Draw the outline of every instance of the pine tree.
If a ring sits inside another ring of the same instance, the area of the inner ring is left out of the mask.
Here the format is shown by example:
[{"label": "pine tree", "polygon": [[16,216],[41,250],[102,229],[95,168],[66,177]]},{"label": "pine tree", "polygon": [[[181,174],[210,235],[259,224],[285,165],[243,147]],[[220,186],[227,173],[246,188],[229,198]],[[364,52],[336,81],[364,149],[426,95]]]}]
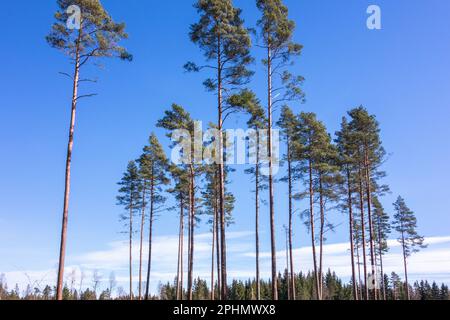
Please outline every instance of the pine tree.
[{"label": "pine tree", "polygon": [[[218,192],[221,192],[218,189],[218,177],[217,170],[216,166],[207,166],[205,177],[206,183],[205,189],[202,193],[202,199],[204,208],[206,214],[212,216],[209,222],[211,225],[212,234],[211,257],[211,283],[210,287],[211,289],[210,300],[215,300],[215,273],[216,249],[218,249],[217,242],[216,243],[217,236],[218,216],[219,207],[218,209],[219,199]],[[217,259],[217,264],[220,264],[219,259]]]},{"label": "pine tree", "polygon": [[[271,233],[272,275],[272,299],[278,300],[277,278],[276,255],[275,222],[273,169],[272,140],[273,113],[278,104],[287,101],[301,100],[305,97],[299,86],[303,81],[302,77],[293,75],[285,69],[291,64],[293,56],[301,55],[302,46],[292,41],[292,38],[295,27],[295,23],[288,18],[288,10],[281,0],[257,0],[257,8],[261,11],[262,16],[258,23],[263,44],[261,46],[266,50],[267,56],[263,63],[267,69],[267,78],[268,100],[267,110],[268,124],[268,150],[269,172],[269,201]],[[282,75],[278,81],[274,78],[278,75]],[[281,84],[277,88],[277,82]]]},{"label": "pine tree", "polygon": [[[220,249],[218,245],[219,223],[218,217],[219,207],[219,192],[220,194],[218,177],[217,166],[213,165],[209,165],[204,168],[206,184],[202,193],[202,214],[208,215],[211,217],[208,222],[211,226],[212,236],[212,244],[211,253],[212,257],[211,262],[211,300],[215,300],[215,290],[214,286],[215,280],[214,281],[216,255],[217,253],[217,267],[219,267],[220,259]],[[225,191],[225,209],[227,226],[232,223],[232,212],[234,208],[235,199],[232,193],[226,190]],[[228,177],[228,169],[225,173],[225,185],[228,185],[227,175]],[[218,298],[220,298],[220,292],[218,292]],[[220,278],[220,274],[218,272],[218,278]]]},{"label": "pine tree", "polygon": [[[367,209],[369,240],[371,271],[372,280],[376,282],[375,257],[375,239],[374,220],[372,206],[372,199],[375,193],[388,188],[385,186],[378,186],[377,181],[385,176],[385,173],[379,169],[384,161],[386,153],[381,143],[379,124],[374,115],[370,115],[364,107],[361,106],[349,111],[349,115],[351,119],[349,125],[356,150],[355,154],[358,166],[358,177],[359,187],[362,231],[363,253],[365,250],[365,224],[364,201]],[[373,298],[377,300],[377,291],[373,288]],[[368,298],[368,287],[366,283],[366,298]],[[366,263],[364,263],[366,269]]]},{"label": "pine tree", "polygon": [[[190,115],[184,108],[178,105],[174,104],[171,109],[166,111],[164,117],[158,121],[157,126],[166,129],[168,133],[169,138],[175,130],[185,130],[190,136],[192,138],[187,151],[183,148],[182,152],[186,158],[183,164],[183,169],[188,172],[189,180],[189,190],[188,199],[189,207],[188,230],[188,300],[193,300],[193,281],[194,253],[194,247],[195,243],[194,238],[195,228],[197,220],[196,212],[197,208],[196,204],[198,200],[196,196],[197,189],[196,180],[202,173],[203,169],[201,165],[196,164],[196,155],[195,146],[196,142],[194,136],[195,124]],[[174,144],[178,144],[177,140]]]},{"label": "pine tree", "polygon": [[[336,201],[336,194],[334,189],[337,167],[335,164],[337,160],[337,154],[336,150],[331,144],[331,139],[324,125],[316,117],[315,113],[301,113],[299,119],[300,126],[299,149],[298,154],[300,154],[302,162],[301,166],[301,170],[307,173],[308,179],[309,210],[305,211],[307,220],[307,225],[311,234],[311,239],[315,281],[315,287],[317,299],[322,300],[323,274],[322,268],[323,260],[323,244],[325,240],[324,233],[334,227],[327,221],[326,214],[325,199]],[[316,202],[315,195],[318,194],[320,211],[319,236],[319,262],[317,262],[316,245],[316,216],[314,212],[314,207]]]},{"label": "pine tree", "polygon": [[185,212],[188,212],[190,208],[188,198],[189,200],[189,176],[187,171],[175,165],[171,164],[169,170],[175,186],[167,191],[173,195],[177,204],[174,208],[179,209],[179,232],[178,253],[176,285],[176,300],[183,300],[184,260],[184,231],[185,227],[184,220],[186,216]]},{"label": "pine tree", "polygon": [[197,0],[195,7],[200,15],[200,21],[191,26],[190,39],[203,51],[207,65],[199,66],[192,62],[186,63],[185,70],[193,72],[198,72],[206,69],[211,71],[211,77],[205,80],[204,85],[208,90],[217,94],[217,104],[218,116],[217,127],[219,135],[219,145],[217,150],[219,157],[218,163],[219,187],[220,191],[219,200],[220,237],[221,259],[221,296],[225,299],[227,295],[226,229],[225,198],[225,172],[222,156],[224,152],[223,141],[223,125],[227,117],[235,111],[232,105],[230,105],[224,97],[224,91],[227,96],[232,96],[234,92],[247,83],[252,74],[247,68],[252,61],[250,54],[251,41],[247,30],[241,17],[241,10],[234,7],[231,0]]},{"label": "pine tree", "polygon": [[[62,300],[62,294],[64,274],[64,267],[66,247],[71,174],[71,167],[74,138],[75,120],[77,105],[80,99],[91,96],[93,94],[79,95],[79,83],[92,80],[80,78],[80,69],[93,59],[108,57],[118,57],[123,60],[132,60],[131,55],[122,47],[118,45],[120,41],[127,38],[125,31],[125,24],[121,23],[115,23],[103,7],[99,0],[58,0],[57,3],[59,8],[55,15],[56,22],[53,25],[52,30],[46,39],[50,46],[63,52],[74,66],[73,74],[63,73],[68,76],[73,82],[69,136],[66,161],[65,180],[64,203],[60,249],[57,289],[57,300]],[[69,19],[67,9],[72,5],[77,5],[81,11],[80,28],[71,30],[67,28],[66,23]]]},{"label": "pine tree", "polygon": [[[355,262],[355,223],[353,207],[354,207],[353,195],[356,189],[354,176],[355,164],[354,156],[355,150],[347,120],[344,116],[341,125],[341,131],[336,133],[337,138],[336,141],[339,154],[339,159],[341,170],[341,174],[344,178],[345,182],[342,188],[342,192],[344,200],[342,207],[343,211],[348,211],[349,221],[350,254],[351,258],[352,275],[353,297],[354,300],[359,300],[358,287],[358,282],[356,277]],[[358,270],[359,268],[359,260],[358,262]]]},{"label": "pine tree", "polygon": [[298,119],[289,107],[285,106],[282,110],[278,126],[282,129],[284,138],[286,142],[287,151],[286,152],[285,161],[287,162],[288,172],[286,177],[281,180],[288,182],[288,248],[289,264],[288,268],[289,272],[289,285],[290,291],[289,295],[292,300],[296,300],[295,283],[295,279],[293,257],[293,218],[294,210],[293,206],[294,194],[294,184],[299,175],[295,173],[294,163],[297,156],[295,153],[297,146],[296,136],[300,126],[298,122]]},{"label": "pine tree", "polygon": [[316,133],[317,141],[316,149],[315,151],[317,156],[314,165],[316,173],[317,192],[319,196],[320,219],[319,240],[319,269],[320,291],[321,300],[323,296],[323,247],[326,240],[325,235],[328,232],[334,230],[334,225],[327,219],[327,204],[330,203],[337,202],[338,194],[336,188],[339,184],[340,180],[338,173],[337,161],[338,157],[336,148],[331,143],[331,139],[329,135],[326,131],[325,127],[321,128],[319,125],[319,129]]},{"label": "pine tree", "polygon": [[124,206],[124,208],[128,213],[121,215],[121,219],[128,226],[129,240],[129,278],[130,300],[133,300],[133,283],[132,258],[133,236],[134,233],[133,228],[133,218],[138,210],[140,209],[141,203],[141,192],[142,186],[137,166],[134,161],[130,161],[124,174],[122,179],[119,183],[120,188],[119,191],[119,196],[117,197],[118,205]]},{"label": "pine tree", "polygon": [[383,255],[389,251],[388,243],[387,243],[389,235],[391,232],[391,228],[389,215],[386,213],[382,205],[377,197],[373,197],[372,201],[374,209],[375,223],[375,227],[374,225],[377,246],[378,248],[378,255],[380,266],[380,274],[382,281],[380,281],[381,285],[382,295],[383,300],[387,300],[386,292],[386,288],[384,280]]},{"label": "pine tree", "polygon": [[417,233],[417,220],[413,211],[408,208],[404,199],[400,195],[394,205],[395,212],[394,217],[394,228],[400,234],[398,240],[402,247],[405,278],[405,288],[407,300],[410,300],[410,292],[408,282],[407,259],[414,253],[418,252],[422,248],[427,248],[424,244],[424,238]]},{"label": "pine tree", "polygon": [[246,109],[250,117],[247,124],[250,129],[254,130],[253,135],[249,139],[249,158],[254,158],[254,166],[246,170],[245,173],[251,175],[255,186],[253,191],[255,195],[255,255],[256,259],[255,263],[256,279],[255,277],[256,300],[261,300],[260,266],[260,240],[259,231],[260,209],[262,201],[260,195],[261,191],[267,189],[267,176],[261,174],[261,164],[263,159],[261,147],[265,145],[264,135],[260,131],[267,127],[267,120],[265,116],[264,111],[256,97],[248,100],[254,102],[248,104]]},{"label": "pine tree", "polygon": [[[148,200],[150,209],[149,216],[148,262],[145,298],[147,301],[149,298],[150,276],[151,272],[152,254],[153,225],[154,223],[155,215],[161,211],[161,205],[167,200],[162,194],[162,188],[169,184],[170,180],[166,176],[168,165],[168,161],[162,146],[153,132],[149,138],[149,144],[144,147],[143,153],[139,160],[140,170],[140,177],[142,181],[143,189],[149,190],[149,200]],[[145,204],[145,192],[143,202]]]}]

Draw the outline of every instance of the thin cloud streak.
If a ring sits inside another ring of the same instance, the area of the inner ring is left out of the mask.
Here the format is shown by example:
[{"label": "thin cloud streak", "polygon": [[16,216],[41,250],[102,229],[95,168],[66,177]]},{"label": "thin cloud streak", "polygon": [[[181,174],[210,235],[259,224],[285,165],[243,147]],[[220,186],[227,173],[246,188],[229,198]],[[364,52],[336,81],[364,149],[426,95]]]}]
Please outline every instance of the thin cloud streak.
[{"label": "thin cloud streak", "polygon": [[[68,284],[70,275],[74,269],[79,284],[80,274],[84,273],[83,288],[91,285],[93,272],[97,269],[103,278],[103,283],[106,287],[110,272],[115,272],[119,286],[125,286],[128,280],[128,243],[124,241],[117,241],[108,244],[105,250],[92,251],[77,256],[69,257],[69,264],[66,268],[66,280]],[[450,236],[425,238],[429,247],[414,255],[409,260],[410,277],[412,281],[420,279],[434,280],[450,284],[450,244]],[[178,235],[154,237],[151,287],[155,294],[160,283],[172,282],[176,275],[177,265]],[[228,232],[229,272],[230,278],[243,279],[254,278],[255,255],[253,251],[253,232]],[[330,269],[345,280],[349,279],[351,275],[349,248],[349,243],[324,244],[324,269]],[[28,285],[42,289],[47,284],[53,285],[56,280],[56,269],[49,268],[48,270],[14,271],[4,273],[10,286],[17,283],[22,289]],[[210,276],[211,258],[211,234],[203,233],[196,236],[194,276],[208,280]],[[384,271],[389,274],[393,271],[403,276],[403,268],[400,244],[395,240],[389,240],[390,252],[384,256]],[[297,271],[307,272],[312,269],[311,246],[294,249],[294,264]],[[263,251],[261,255],[261,277],[270,278],[270,252]],[[133,267],[135,284],[137,282],[139,247],[136,241],[133,247],[134,263]],[[277,252],[279,270],[283,270],[286,266],[286,253],[283,249]],[[146,243],[144,247],[143,276],[146,277],[147,253],[148,247]]]}]

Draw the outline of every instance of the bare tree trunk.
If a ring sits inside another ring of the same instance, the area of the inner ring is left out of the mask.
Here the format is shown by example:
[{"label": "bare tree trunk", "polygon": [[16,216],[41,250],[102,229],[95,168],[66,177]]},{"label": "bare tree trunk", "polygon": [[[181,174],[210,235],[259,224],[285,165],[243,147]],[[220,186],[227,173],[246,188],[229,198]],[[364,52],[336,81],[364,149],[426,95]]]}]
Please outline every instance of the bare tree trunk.
[{"label": "bare tree trunk", "polygon": [[[130,284],[129,282],[130,290],[130,300],[133,300],[133,294],[132,265],[132,246],[133,226],[133,207],[134,206],[130,205],[130,210],[129,215],[130,213],[129,222],[129,278]],[[130,200],[131,204],[133,203],[133,199],[131,195]]]},{"label": "bare tree trunk", "polygon": [[152,178],[151,182],[150,199],[150,207],[149,228],[149,236],[148,267],[147,274],[146,289],[145,300],[149,300],[150,294],[151,265],[152,261],[152,243],[154,215],[154,202],[155,192],[154,194],[155,185],[153,177],[154,175],[154,170],[152,165],[151,174]]},{"label": "bare tree trunk", "polygon": [[286,262],[285,277],[287,285],[287,300],[291,300],[291,289],[290,280],[289,263],[290,265],[289,258],[289,232],[288,228],[285,227],[285,250]]},{"label": "bare tree trunk", "polygon": [[347,183],[348,199],[349,221],[349,227],[350,247],[351,259],[352,273],[353,295],[354,300],[358,300],[358,288],[356,280],[355,264],[354,257],[354,246],[353,227],[354,223],[353,210],[352,191],[351,184],[351,175],[350,170],[347,166]]},{"label": "bare tree trunk", "polygon": [[[217,272],[217,280],[218,288],[217,292],[218,298],[220,301],[222,296],[221,287],[221,268],[220,251],[221,253],[220,246],[220,223],[219,219],[220,217],[218,213],[217,219],[215,224],[216,232],[216,256],[217,264],[216,262]],[[217,202],[218,204],[218,200],[217,198]]]},{"label": "bare tree trunk", "polygon": [[217,210],[217,206],[215,206],[214,209],[214,214],[212,226],[213,235],[212,236],[212,243],[211,264],[211,294],[210,298],[213,302],[215,299],[215,281],[214,277],[215,263],[215,248],[216,230]]},{"label": "bare tree trunk", "polygon": [[221,293],[222,299],[227,300],[227,279],[226,240],[226,223],[225,200],[225,180],[224,175],[223,152],[223,110],[222,106],[223,100],[222,94],[223,89],[222,84],[222,71],[221,48],[221,37],[219,34],[217,41],[218,53],[217,57],[218,71],[218,119],[219,141],[219,157],[220,157],[218,166],[219,176],[219,205],[221,245],[220,244],[221,252]]},{"label": "bare tree trunk", "polygon": [[[222,298],[221,285],[220,263],[220,223],[219,218],[220,220],[219,209],[219,197],[217,197],[216,200],[217,213],[216,226],[215,224],[216,232],[216,256],[217,264],[216,262],[217,272],[217,295],[219,300],[223,299]],[[219,191],[218,189],[215,190]]]},{"label": "bare tree trunk", "polygon": [[140,233],[140,245],[139,252],[140,250],[139,263],[139,300],[142,300],[142,270],[143,250],[143,238],[144,234],[145,214],[145,203],[146,191],[145,184],[146,182],[144,181],[143,191],[142,196],[142,202],[141,220]]},{"label": "bare tree trunk", "polygon": [[193,300],[193,273],[194,251],[194,242],[195,220],[195,179],[193,166],[191,163],[190,168],[190,180],[191,178],[190,187],[190,226],[190,252],[188,282],[188,300]]},{"label": "bare tree trunk", "polygon": [[321,299],[320,293],[319,278],[317,265],[317,261],[315,241],[315,225],[314,218],[315,220],[314,213],[314,199],[313,178],[313,174],[312,163],[310,159],[309,164],[309,186],[310,208],[310,227],[312,247],[313,261],[314,271],[315,285],[317,301]]},{"label": "bare tree trunk", "polygon": [[289,211],[289,224],[288,228],[289,248],[289,257],[290,265],[287,267],[290,268],[290,279],[287,280],[291,282],[290,283],[291,292],[290,296],[292,300],[296,300],[296,292],[294,268],[293,257],[293,206],[292,201],[293,195],[292,170],[291,147],[290,141],[288,141],[287,148],[288,148],[287,152],[288,162],[288,177]]},{"label": "bare tree trunk", "polygon": [[[403,259],[404,264],[405,280],[405,289],[408,302],[410,300],[410,296],[408,280],[407,262],[407,258],[405,245],[405,241],[404,232],[402,232],[402,241]],[[403,229],[403,222],[400,224],[402,224],[401,228]]]},{"label": "bare tree trunk", "polygon": [[269,201],[270,219],[271,241],[271,255],[272,269],[271,267],[272,275],[272,296],[273,300],[278,300],[278,281],[276,261],[276,250],[275,227],[274,197],[273,174],[272,144],[272,54],[269,43],[268,48],[267,56],[268,76],[268,149],[269,171]]},{"label": "bare tree trunk", "polygon": [[364,214],[365,216],[364,207],[364,202],[363,187],[362,182],[361,169],[359,169],[359,190],[360,200],[361,222],[361,228],[362,236],[361,243],[362,241],[363,260],[364,280],[364,284],[365,300],[369,300],[369,293],[367,281],[367,261],[366,250],[365,229],[365,223]]},{"label": "bare tree trunk", "polygon": [[319,276],[320,286],[319,284],[320,290],[320,300],[324,299],[323,298],[323,249],[324,237],[325,215],[325,208],[323,194],[323,188],[322,173],[319,173],[319,187],[320,209],[320,233],[319,238],[320,236],[319,243],[320,246],[319,251]]},{"label": "bare tree trunk", "polygon": [[189,204],[189,208],[187,218],[188,237],[187,244],[188,245],[187,252],[187,297],[186,295],[187,300],[189,300],[190,282],[191,284],[190,274],[190,270],[191,250],[191,244],[192,244],[191,240],[192,236],[192,232],[191,223],[192,223],[191,216],[191,207],[192,209],[191,203],[192,199],[191,194],[191,189],[189,184],[188,198]]},{"label": "bare tree trunk", "polygon": [[257,133],[256,152],[255,180],[255,240],[256,262],[256,298],[258,301],[261,300],[261,294],[260,271],[260,264],[259,260],[260,256],[260,251],[259,228],[259,214],[260,202],[259,198],[260,178],[260,146],[259,133]]},{"label": "bare tree trunk", "polygon": [[219,192],[220,194],[218,179],[218,174],[217,169],[214,174],[214,187],[215,197],[214,195],[215,214],[216,214],[214,223],[213,228],[215,228],[215,234],[216,252],[217,284],[217,296],[218,300],[221,300],[221,270],[220,247],[220,216],[219,211],[220,205]]},{"label": "bare tree trunk", "polygon": [[[367,147],[366,147],[364,165],[365,169],[366,191],[366,197],[368,212],[368,218],[370,237],[369,236],[370,247],[371,265],[372,281],[377,282],[376,276],[375,258],[374,237],[375,239],[374,232],[372,214],[371,205],[372,207],[372,197],[371,186],[370,171],[369,167],[370,165],[367,153]],[[377,299],[377,292],[375,284],[373,287],[373,296],[376,301]]]},{"label": "bare tree trunk", "polygon": [[183,196],[181,192],[180,195],[180,219],[179,236],[178,255],[178,259],[177,282],[177,300],[183,300],[183,256],[184,252],[183,248],[184,242],[184,205]]},{"label": "bare tree trunk", "polygon": [[384,279],[383,260],[382,240],[381,225],[381,220],[379,216],[378,217],[378,235],[379,243],[378,247],[379,251],[380,267],[381,275],[380,273],[381,278],[382,290],[382,299],[385,300],[386,300],[386,285]]},{"label": "bare tree trunk", "polygon": [[357,244],[356,250],[357,258],[358,275],[359,283],[358,281],[359,289],[359,299],[362,300],[363,300],[362,289],[361,271],[360,254],[359,245],[359,241]]},{"label": "bare tree trunk", "polygon": [[60,243],[59,264],[58,268],[57,291],[56,296],[57,300],[63,300],[63,292],[64,272],[66,249],[68,218],[71,181],[71,164],[74,140],[74,132],[76,115],[76,111],[78,95],[78,90],[80,66],[80,42],[82,34],[82,28],[79,31],[76,47],[75,68],[73,82],[73,90],[71,110],[71,115],[68,144],[66,161],[65,178],[64,205],[63,212],[61,236]]}]

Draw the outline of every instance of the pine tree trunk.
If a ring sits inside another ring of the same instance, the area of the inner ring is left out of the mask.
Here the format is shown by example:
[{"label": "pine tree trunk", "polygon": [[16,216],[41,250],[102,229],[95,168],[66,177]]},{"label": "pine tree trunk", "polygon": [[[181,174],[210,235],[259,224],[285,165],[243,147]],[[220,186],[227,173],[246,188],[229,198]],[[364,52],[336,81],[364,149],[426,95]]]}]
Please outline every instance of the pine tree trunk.
[{"label": "pine tree trunk", "polygon": [[147,276],[146,289],[145,300],[149,300],[150,294],[150,284],[151,274],[152,252],[152,240],[153,232],[154,210],[154,205],[155,189],[155,185],[153,177],[154,175],[154,170],[152,165],[151,173],[152,181],[151,179],[150,192],[150,206],[149,229],[149,240],[148,263]]},{"label": "pine tree trunk", "polygon": [[76,116],[76,111],[78,95],[78,90],[80,66],[80,42],[82,34],[82,30],[80,28],[76,45],[75,71],[74,71],[72,100],[71,109],[71,116],[69,134],[67,153],[66,161],[65,176],[64,206],[63,211],[62,226],[60,243],[59,264],[58,268],[57,291],[56,296],[57,300],[63,300],[63,292],[64,272],[66,249],[68,218],[69,205],[71,181],[71,166],[74,138],[74,132]]},{"label": "pine tree trunk", "polygon": [[214,210],[214,214],[212,226],[213,235],[212,236],[212,241],[211,266],[211,294],[210,298],[213,302],[215,299],[215,281],[214,277],[215,261],[215,249],[216,229],[217,212],[217,208],[215,205]]},{"label": "pine tree trunk", "polygon": [[[406,296],[408,301],[410,300],[410,296],[408,280],[407,261],[406,249],[406,245],[405,241],[404,232],[402,232],[402,241],[403,259],[404,264],[405,282],[405,286]],[[402,222],[401,227],[403,230],[403,224]]]},{"label": "pine tree trunk", "polygon": [[[191,203],[192,199],[191,194],[191,189],[189,184],[188,199],[189,203],[189,208],[187,218],[188,237],[187,244],[188,244],[187,253],[187,300],[190,300],[190,293],[189,295],[191,283],[190,274],[190,270],[191,250],[191,244],[192,244],[191,240],[192,236],[192,232],[191,223],[192,223],[191,216],[191,207],[192,209]],[[190,184],[191,182],[188,183]]]},{"label": "pine tree trunk", "polygon": [[362,294],[363,288],[362,289],[361,271],[360,253],[359,247],[359,243],[358,241],[356,249],[357,261],[358,273],[358,277],[359,283],[358,281],[359,291],[359,299],[362,300],[364,299]]},{"label": "pine tree trunk", "polygon": [[219,174],[219,204],[220,226],[221,246],[220,244],[221,252],[221,293],[222,299],[226,300],[228,288],[227,287],[226,240],[226,223],[225,200],[225,180],[224,176],[223,151],[223,110],[222,105],[223,101],[222,92],[223,91],[222,84],[221,38],[220,34],[217,39],[218,55],[218,79],[218,119],[219,141],[219,157],[220,157],[218,166]]},{"label": "pine tree trunk", "polygon": [[323,188],[322,173],[319,173],[319,187],[320,209],[320,233],[319,238],[320,236],[319,242],[320,246],[319,251],[319,278],[320,286],[319,284],[320,290],[320,300],[324,299],[323,298],[323,248],[324,236],[325,214],[325,209],[323,193]]},{"label": "pine tree trunk", "polygon": [[269,43],[268,48],[267,58],[268,74],[268,149],[269,171],[269,201],[270,219],[271,241],[271,255],[272,269],[271,267],[272,275],[272,297],[274,301],[278,300],[278,281],[276,261],[276,250],[275,227],[274,197],[273,174],[272,141],[272,58],[272,54]]},{"label": "pine tree trunk", "polygon": [[133,199],[131,195],[130,198],[130,204],[131,202],[129,216],[130,214],[129,221],[129,278],[130,284],[129,282],[130,290],[130,300],[133,300],[133,291],[132,262],[132,246],[133,226],[133,206],[132,204],[134,200]]},{"label": "pine tree trunk", "polygon": [[144,234],[145,214],[145,203],[146,191],[145,184],[146,182],[144,181],[143,191],[142,196],[142,207],[141,216],[140,237],[140,245],[139,252],[140,250],[139,261],[139,300],[142,300],[142,270],[143,250],[143,238]]},{"label": "pine tree trunk", "polygon": [[[220,219],[219,213],[216,220],[215,229],[216,227],[216,256],[217,264],[216,262],[217,272],[217,284],[218,288],[217,292],[218,298],[220,301],[222,299],[221,284],[221,273],[220,246],[220,224],[219,217]],[[219,201],[218,196],[216,201],[217,205],[217,209],[219,206]]]},{"label": "pine tree trunk", "polygon": [[218,172],[219,171],[215,170],[214,175],[214,199],[215,213],[216,215],[214,223],[213,228],[215,228],[215,235],[216,253],[216,257],[217,285],[217,299],[221,301],[221,276],[220,244],[220,217],[219,210],[220,206],[219,199],[219,193]]},{"label": "pine tree trunk", "polygon": [[364,281],[364,283],[365,300],[369,300],[369,293],[367,281],[367,261],[366,250],[365,229],[365,220],[364,215],[365,217],[364,202],[364,196],[363,191],[362,176],[361,169],[359,169],[359,189],[360,201],[361,223],[361,228],[362,236],[361,234],[362,239],[361,240],[362,244],[363,258]]},{"label": "pine tree trunk", "polygon": [[259,225],[259,210],[260,206],[259,199],[260,177],[260,148],[259,133],[257,133],[256,157],[255,178],[255,240],[256,262],[256,297],[257,301],[261,300],[261,294],[260,271],[260,264],[259,260],[260,254]]},{"label": "pine tree trunk", "polygon": [[381,243],[380,245],[379,255],[380,259],[380,274],[382,282],[381,281],[382,287],[382,296],[383,300],[386,300],[386,286],[384,277],[383,262],[383,255],[381,247]]},{"label": "pine tree trunk", "polygon": [[320,293],[319,278],[317,265],[317,261],[315,241],[315,225],[314,218],[315,220],[314,213],[314,200],[313,177],[313,172],[312,163],[309,159],[309,186],[310,208],[310,227],[312,247],[314,274],[316,294],[317,300],[321,300]]},{"label": "pine tree trunk", "polygon": [[285,278],[287,286],[287,300],[291,300],[291,287],[290,283],[289,262],[289,232],[287,228],[285,231],[285,251],[286,261]]},{"label": "pine tree trunk", "polygon": [[289,256],[290,266],[289,264],[290,272],[290,279],[287,280],[291,282],[290,283],[291,292],[290,297],[292,300],[296,300],[295,279],[293,257],[293,206],[292,201],[293,195],[292,170],[291,147],[289,140],[287,145],[288,169],[288,186],[289,208],[289,224],[288,228],[289,246]]},{"label": "pine tree trunk", "polygon": [[352,196],[351,181],[351,175],[350,170],[351,169],[347,168],[347,184],[348,198],[349,220],[349,226],[350,248],[351,260],[352,272],[353,296],[354,300],[358,300],[358,288],[356,280],[355,264],[354,257],[354,246],[353,227],[354,223],[353,210]]},{"label": "pine tree trunk", "polygon": [[383,254],[382,241],[381,223],[381,219],[379,215],[378,218],[378,247],[379,253],[380,267],[380,271],[382,290],[382,299],[385,300],[386,300],[386,286],[384,277],[383,262]]},{"label": "pine tree trunk", "polygon": [[180,211],[179,234],[178,255],[178,259],[177,282],[177,300],[183,300],[183,256],[184,252],[183,248],[184,242],[184,205],[183,196],[181,192],[180,195]]},{"label": "pine tree trunk", "polygon": [[[372,209],[371,211],[372,203],[372,197],[371,186],[370,171],[369,167],[370,165],[367,153],[367,145],[366,147],[364,165],[365,163],[365,169],[366,191],[366,197],[368,212],[368,218],[370,237],[369,236],[370,247],[371,265],[372,281],[377,282],[376,275],[375,257],[374,238],[374,232],[372,214]],[[373,287],[373,296],[376,301],[377,299],[377,295],[376,284]]]},{"label": "pine tree trunk", "polygon": [[189,264],[188,287],[188,296],[189,296],[188,300],[193,301],[193,274],[194,252],[194,242],[195,220],[195,182],[194,169],[192,163],[190,166],[190,177],[191,181],[190,186],[190,231],[191,236],[190,239],[190,255]]}]

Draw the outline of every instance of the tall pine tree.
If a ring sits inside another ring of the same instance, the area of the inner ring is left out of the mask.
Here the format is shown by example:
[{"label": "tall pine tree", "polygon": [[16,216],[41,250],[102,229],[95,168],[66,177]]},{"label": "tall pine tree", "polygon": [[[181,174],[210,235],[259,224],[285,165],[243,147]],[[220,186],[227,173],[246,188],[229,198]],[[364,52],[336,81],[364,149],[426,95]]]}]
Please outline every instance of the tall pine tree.
[{"label": "tall pine tree", "polygon": [[[140,166],[140,175],[143,182],[143,186],[148,190],[149,194],[148,205],[149,203],[149,228],[148,251],[148,257],[147,276],[145,298],[147,301],[149,298],[149,293],[152,257],[153,224],[156,214],[162,210],[161,206],[165,203],[166,199],[162,193],[164,186],[168,185],[170,181],[167,177],[168,165],[168,161],[164,151],[154,132],[149,136],[149,144],[145,146],[139,162]],[[146,202],[144,198],[142,202]]]},{"label": "tall pine tree", "polygon": [[294,194],[294,185],[299,176],[296,173],[295,162],[299,156],[294,153],[298,148],[296,138],[300,127],[298,119],[288,106],[284,106],[282,110],[278,125],[282,130],[284,139],[286,143],[286,154],[284,159],[287,163],[287,176],[282,179],[284,181],[288,183],[288,225],[287,229],[288,245],[288,259],[289,265],[287,266],[288,270],[289,280],[288,280],[290,291],[289,296],[292,300],[296,300],[295,283],[295,278],[293,258],[293,220],[294,210],[293,206]]},{"label": "tall pine tree", "polygon": [[204,82],[206,89],[217,94],[217,109],[218,113],[217,126],[219,134],[219,144],[218,149],[219,160],[217,164],[219,179],[219,209],[220,231],[221,265],[221,282],[220,286],[221,294],[224,300],[227,296],[227,271],[226,248],[225,179],[225,171],[223,161],[224,148],[223,143],[223,130],[224,122],[228,116],[234,112],[233,106],[227,103],[227,97],[232,96],[234,92],[247,83],[252,74],[247,68],[252,61],[250,54],[251,41],[247,30],[241,17],[241,10],[234,7],[231,0],[198,0],[195,5],[200,17],[199,21],[191,26],[190,39],[203,51],[206,62],[205,66],[190,62],[185,65],[186,71],[197,72],[205,70],[210,71],[210,76]]},{"label": "tall pine tree", "polygon": [[196,194],[198,189],[197,184],[197,178],[201,175],[204,168],[200,165],[196,163],[196,147],[202,147],[200,142],[200,146],[196,146],[195,133],[195,123],[188,112],[181,106],[173,104],[171,109],[166,111],[164,117],[158,121],[157,126],[166,129],[168,132],[167,136],[174,138],[172,135],[176,130],[184,130],[189,136],[189,143],[187,146],[183,144],[181,140],[187,137],[178,137],[179,141],[174,141],[174,145],[182,144],[181,152],[184,156],[184,160],[182,166],[188,173],[189,179],[189,190],[188,199],[189,207],[188,230],[188,300],[193,300],[193,288],[194,248],[195,245],[194,236],[197,219],[196,213],[197,207],[197,199]]},{"label": "tall pine tree", "polygon": [[[66,250],[68,217],[71,180],[71,167],[74,138],[75,120],[77,107],[79,100],[86,97],[93,96],[93,94],[79,94],[79,83],[92,80],[80,78],[80,71],[87,63],[94,59],[109,57],[118,57],[123,60],[132,60],[131,56],[119,43],[128,37],[125,31],[125,23],[115,23],[102,5],[99,0],[57,0],[58,10],[55,15],[56,21],[53,25],[52,30],[46,39],[50,46],[63,52],[69,59],[74,68],[71,74],[65,73],[72,81],[71,117],[69,131],[69,136],[66,161],[65,176],[64,206],[63,213],[61,238],[56,299],[62,301],[62,294],[64,275],[64,266]],[[68,29],[67,22],[70,18],[68,12],[69,6],[77,5],[81,13],[79,29]]]},{"label": "tall pine tree", "polygon": [[245,173],[251,175],[254,183],[255,205],[255,274],[256,300],[261,300],[260,257],[260,235],[259,231],[260,219],[261,195],[261,191],[267,189],[267,176],[261,174],[261,164],[263,160],[261,147],[265,145],[266,142],[263,135],[259,132],[267,127],[267,119],[264,110],[256,99],[250,99],[255,102],[248,105],[246,109],[250,117],[247,123],[248,127],[253,130],[253,135],[249,139],[249,157],[254,159],[254,166],[246,170]]},{"label": "tall pine tree", "polygon": [[286,68],[292,65],[292,58],[301,54],[302,46],[292,41],[293,34],[295,27],[295,22],[288,19],[288,8],[283,4],[281,0],[257,0],[257,7],[261,12],[262,16],[258,23],[262,40],[261,46],[266,50],[266,58],[263,63],[267,69],[267,106],[268,128],[268,150],[269,172],[269,200],[271,239],[272,269],[272,295],[274,300],[278,300],[276,255],[275,222],[274,191],[273,166],[273,144],[272,137],[273,113],[278,104],[289,101],[301,100],[305,97],[299,85],[303,82],[303,77],[292,75]]}]

